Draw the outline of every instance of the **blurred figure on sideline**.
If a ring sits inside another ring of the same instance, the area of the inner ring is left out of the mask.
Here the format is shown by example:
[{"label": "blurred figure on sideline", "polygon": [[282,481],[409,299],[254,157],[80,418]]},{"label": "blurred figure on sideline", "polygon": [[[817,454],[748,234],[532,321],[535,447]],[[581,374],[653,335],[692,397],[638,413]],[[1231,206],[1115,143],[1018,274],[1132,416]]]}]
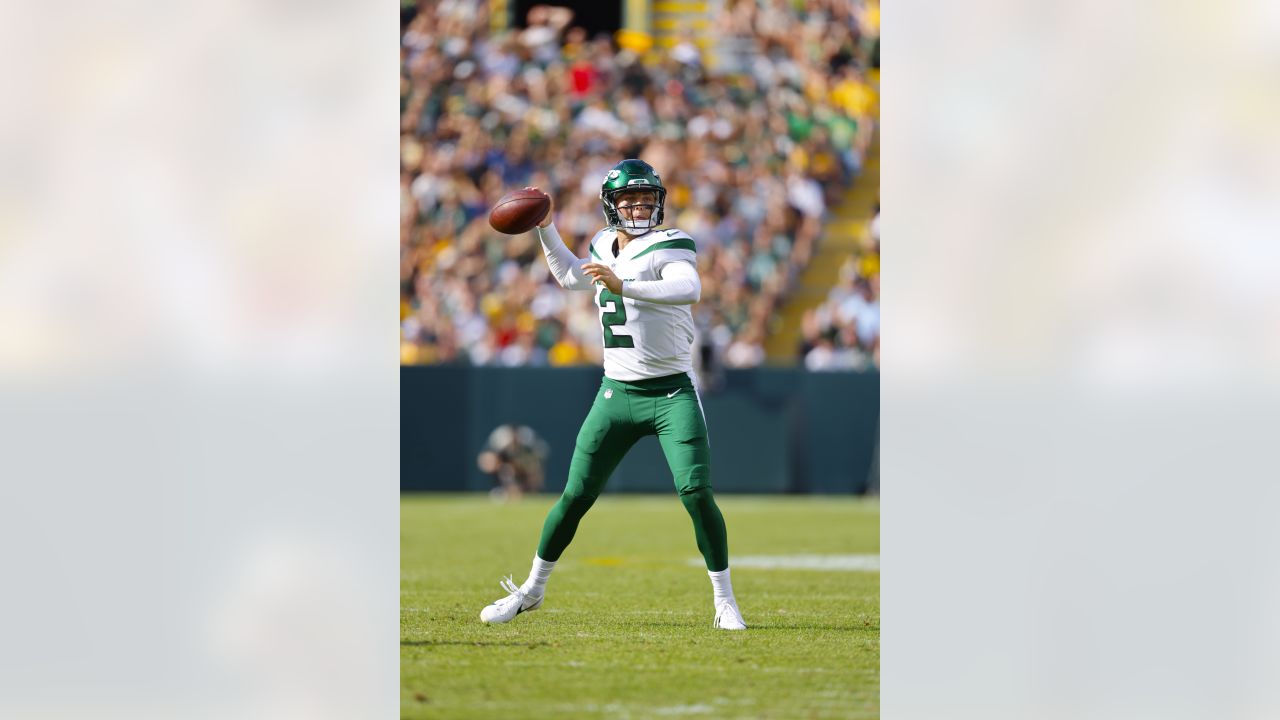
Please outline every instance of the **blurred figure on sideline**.
[{"label": "blurred figure on sideline", "polygon": [[542,490],[544,477],[543,464],[548,452],[548,446],[532,429],[524,425],[504,424],[494,429],[489,438],[487,448],[478,455],[477,464],[482,471],[493,476],[495,485],[490,492],[494,500],[517,501],[525,494]]}]

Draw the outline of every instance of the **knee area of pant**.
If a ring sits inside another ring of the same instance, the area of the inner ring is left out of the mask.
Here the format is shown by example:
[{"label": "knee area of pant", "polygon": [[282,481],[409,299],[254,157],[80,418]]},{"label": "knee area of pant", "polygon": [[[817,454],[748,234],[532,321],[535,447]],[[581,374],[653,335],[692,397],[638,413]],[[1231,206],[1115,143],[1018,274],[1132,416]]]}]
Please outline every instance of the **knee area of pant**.
[{"label": "knee area of pant", "polygon": [[707,487],[697,487],[684,489],[680,491],[680,498],[682,502],[687,508],[692,509],[714,502],[711,488]]},{"label": "knee area of pant", "polygon": [[566,490],[562,496],[561,501],[566,504],[573,507],[590,507],[596,500],[597,496],[580,489],[578,490]]}]

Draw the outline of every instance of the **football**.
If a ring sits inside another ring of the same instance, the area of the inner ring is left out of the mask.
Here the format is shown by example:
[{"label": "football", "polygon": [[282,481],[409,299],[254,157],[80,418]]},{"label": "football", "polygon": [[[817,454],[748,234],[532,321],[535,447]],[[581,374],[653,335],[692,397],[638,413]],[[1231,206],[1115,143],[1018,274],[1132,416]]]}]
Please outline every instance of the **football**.
[{"label": "football", "polygon": [[489,223],[495,230],[507,234],[519,234],[531,230],[544,219],[551,206],[550,197],[539,190],[522,189],[508,193],[495,204],[489,215]]}]

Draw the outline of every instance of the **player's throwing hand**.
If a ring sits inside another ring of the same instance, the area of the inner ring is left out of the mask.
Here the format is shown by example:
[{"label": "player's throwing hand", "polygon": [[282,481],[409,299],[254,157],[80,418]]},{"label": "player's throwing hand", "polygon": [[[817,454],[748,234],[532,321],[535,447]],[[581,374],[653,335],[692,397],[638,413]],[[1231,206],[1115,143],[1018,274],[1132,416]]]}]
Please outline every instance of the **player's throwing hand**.
[{"label": "player's throwing hand", "polygon": [[[538,227],[545,228],[551,225],[554,213],[554,200],[549,193],[544,193],[550,202],[550,203],[547,213],[542,222],[538,223]],[[543,192],[537,186],[529,186],[523,189]]]}]

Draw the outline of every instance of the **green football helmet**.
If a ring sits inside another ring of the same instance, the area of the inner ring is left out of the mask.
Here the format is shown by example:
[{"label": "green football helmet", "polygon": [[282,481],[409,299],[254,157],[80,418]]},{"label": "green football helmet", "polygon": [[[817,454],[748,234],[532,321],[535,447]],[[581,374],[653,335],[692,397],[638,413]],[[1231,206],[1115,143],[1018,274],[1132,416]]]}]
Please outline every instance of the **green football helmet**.
[{"label": "green football helmet", "polygon": [[[605,177],[600,193],[600,200],[609,227],[614,229],[637,230],[650,230],[661,225],[664,218],[664,206],[666,191],[656,170],[646,162],[636,159],[627,159],[614,166]],[[619,212],[616,199],[619,194],[629,190],[643,190],[656,192],[656,207],[647,221],[623,221]]]}]

